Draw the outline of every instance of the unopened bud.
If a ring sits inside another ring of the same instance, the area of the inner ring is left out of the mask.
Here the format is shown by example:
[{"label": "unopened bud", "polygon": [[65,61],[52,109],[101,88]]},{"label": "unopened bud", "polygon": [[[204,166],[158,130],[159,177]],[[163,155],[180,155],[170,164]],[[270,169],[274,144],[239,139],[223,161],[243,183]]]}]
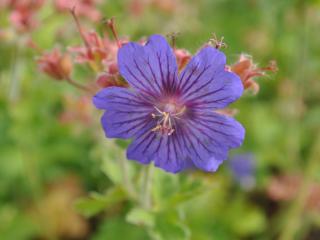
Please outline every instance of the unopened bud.
[{"label": "unopened bud", "polygon": [[53,78],[57,80],[63,80],[69,77],[71,73],[73,66],[72,61],[69,55],[67,54],[62,54],[58,49],[54,49],[52,52],[48,52],[43,54],[42,56],[38,58],[37,62],[40,70]]},{"label": "unopened bud", "polygon": [[189,61],[191,59],[191,55],[187,50],[183,49],[174,49],[174,53],[176,57],[179,71],[181,71]]},{"label": "unopened bud", "polygon": [[275,61],[270,61],[269,65],[266,67],[257,67],[257,65],[253,63],[251,56],[243,54],[241,54],[238,61],[234,64],[230,66],[229,67],[228,69],[233,72],[237,74],[240,78],[242,82],[245,89],[251,89],[255,95],[256,94],[258,93],[260,88],[258,83],[254,81],[255,76],[256,77],[265,76],[267,71],[276,72],[278,69]]}]

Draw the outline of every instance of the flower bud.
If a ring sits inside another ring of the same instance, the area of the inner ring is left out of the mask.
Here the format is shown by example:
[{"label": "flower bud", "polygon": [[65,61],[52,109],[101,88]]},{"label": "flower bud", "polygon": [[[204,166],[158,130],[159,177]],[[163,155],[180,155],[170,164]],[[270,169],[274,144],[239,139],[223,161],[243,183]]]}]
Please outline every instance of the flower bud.
[{"label": "flower bud", "polygon": [[176,57],[179,71],[181,71],[189,61],[191,59],[191,55],[187,50],[183,49],[174,49],[174,53]]},{"label": "flower bud", "polygon": [[97,78],[96,82],[99,87],[103,88],[112,87],[110,86],[115,86],[117,85],[115,81],[114,76],[111,75],[106,73],[102,73],[104,74],[99,75]]},{"label": "flower bud", "polygon": [[57,80],[62,80],[67,78],[70,76],[73,66],[72,61],[69,55],[67,54],[62,54],[58,49],[54,49],[52,52],[48,52],[43,54],[37,61],[40,70],[53,78]]},{"label": "flower bud", "polygon": [[275,61],[271,61],[267,67],[263,67],[261,68],[257,67],[257,65],[253,63],[251,56],[243,54],[241,54],[239,60],[234,64],[228,67],[227,71],[228,70],[237,74],[240,78],[242,82],[245,89],[251,89],[255,95],[259,92],[259,84],[252,79],[256,78],[254,77],[265,76],[267,71],[276,72],[278,69]]}]

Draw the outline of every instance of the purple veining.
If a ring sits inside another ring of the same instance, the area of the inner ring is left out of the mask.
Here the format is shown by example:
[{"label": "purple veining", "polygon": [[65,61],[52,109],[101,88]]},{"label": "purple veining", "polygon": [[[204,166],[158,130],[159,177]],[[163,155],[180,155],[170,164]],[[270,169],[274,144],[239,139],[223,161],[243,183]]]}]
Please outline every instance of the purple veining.
[{"label": "purple veining", "polygon": [[214,112],[214,110],[221,109],[236,100],[242,95],[243,89],[242,83],[238,76],[225,70],[226,59],[224,54],[215,48],[207,46],[201,49],[190,61],[183,71],[179,75],[175,57],[172,50],[164,38],[159,35],[152,35],[144,46],[131,42],[123,46],[118,53],[118,62],[120,73],[129,84],[130,88],[111,87],[102,90],[94,97],[93,101],[96,107],[105,111],[101,121],[104,130],[107,137],[115,138],[134,139],[126,152],[128,159],[135,160],[146,165],[152,161],[155,165],[169,172],[179,172],[191,166],[210,172],[216,171],[219,165],[226,159],[229,150],[240,146],[243,142],[245,131],[241,124],[232,118]]}]

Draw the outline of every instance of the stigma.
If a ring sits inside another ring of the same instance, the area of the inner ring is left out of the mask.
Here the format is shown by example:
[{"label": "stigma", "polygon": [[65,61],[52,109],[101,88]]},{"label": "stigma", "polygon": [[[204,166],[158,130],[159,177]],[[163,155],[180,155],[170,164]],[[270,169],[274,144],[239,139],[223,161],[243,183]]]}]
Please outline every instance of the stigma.
[{"label": "stigma", "polygon": [[164,105],[163,106],[161,111],[158,107],[154,106],[155,111],[157,112],[151,114],[152,118],[157,119],[157,124],[153,129],[152,127],[151,131],[156,132],[170,136],[171,135],[175,132],[175,128],[177,124],[177,120],[184,114],[186,110],[186,106],[180,107],[176,107],[178,106],[172,103],[168,103]]}]

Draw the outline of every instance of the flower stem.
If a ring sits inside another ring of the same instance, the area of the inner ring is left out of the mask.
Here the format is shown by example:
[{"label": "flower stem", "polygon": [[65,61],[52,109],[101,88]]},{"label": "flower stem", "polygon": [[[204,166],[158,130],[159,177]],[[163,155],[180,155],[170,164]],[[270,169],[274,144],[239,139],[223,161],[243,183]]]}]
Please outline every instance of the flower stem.
[{"label": "flower stem", "polygon": [[129,179],[128,169],[128,165],[127,161],[124,157],[120,157],[120,161],[119,161],[122,174],[123,182],[128,193],[131,197],[136,198],[136,192],[134,190],[132,183]]},{"label": "flower stem", "polygon": [[20,86],[22,67],[24,64],[23,65],[23,60],[20,55],[20,48],[21,50],[20,42],[19,42],[15,45],[12,58],[13,60],[10,67],[11,75],[10,88],[9,92],[9,96],[8,96],[10,100],[15,101],[19,96]]},{"label": "flower stem", "polygon": [[[282,240],[289,240],[297,238],[297,234],[302,232],[303,221],[302,217],[310,192],[310,187],[312,184],[314,176],[314,171],[318,171],[318,157],[320,153],[320,132],[318,132],[314,143],[310,151],[310,154],[304,170],[304,176],[302,184],[298,191],[296,199],[290,207],[288,212],[286,216],[287,221],[283,227],[279,239]],[[297,84],[299,88],[299,96],[295,96],[303,100],[305,95],[304,86],[305,83],[304,78],[306,69],[306,65],[308,60],[308,33],[309,29],[308,22],[308,16],[306,13],[306,6],[304,0],[297,1],[299,16],[302,20],[300,26],[301,32],[298,32],[298,36],[302,47],[301,47],[297,57],[297,64],[299,68],[299,72],[296,74],[296,78]],[[294,125],[295,138],[297,138],[296,132],[301,132],[302,120],[302,115],[300,118],[296,117],[296,121]],[[299,155],[299,151],[301,148],[298,143],[297,146],[289,148],[291,153],[293,149],[297,149],[293,154],[301,158]]]},{"label": "flower stem", "polygon": [[94,94],[94,92],[88,87],[83,85],[76,82],[72,79],[70,77],[66,77],[65,80],[71,85],[83,91],[88,92],[92,94]]},{"label": "flower stem", "polygon": [[146,209],[150,209],[152,206],[152,201],[151,196],[153,177],[153,173],[154,169],[151,163],[148,166],[144,168],[144,176],[142,189],[141,194],[142,195],[141,198],[142,206]]},{"label": "flower stem", "polygon": [[91,52],[90,44],[88,42],[84,32],[82,28],[79,20],[76,14],[76,6],[73,6],[70,10],[70,12],[72,16],[73,17],[75,22],[80,35],[85,45],[89,52],[90,50]]},{"label": "flower stem", "polygon": [[279,239],[282,240],[288,240],[295,239],[296,234],[298,230],[300,230],[302,222],[303,221],[301,216],[304,210],[306,202],[310,192],[310,186],[312,185],[314,173],[318,168],[318,157],[320,153],[320,133],[319,131],[318,136],[311,150],[309,160],[305,169],[304,181],[303,182],[298,193],[296,200],[291,207],[288,213],[287,217],[288,221],[284,227]]},{"label": "flower stem", "polygon": [[110,18],[112,19],[107,19],[103,20],[104,24],[105,22],[106,24],[110,29],[115,40],[117,44],[118,48],[121,48],[121,43],[119,39],[118,34],[116,30],[114,17]]}]

